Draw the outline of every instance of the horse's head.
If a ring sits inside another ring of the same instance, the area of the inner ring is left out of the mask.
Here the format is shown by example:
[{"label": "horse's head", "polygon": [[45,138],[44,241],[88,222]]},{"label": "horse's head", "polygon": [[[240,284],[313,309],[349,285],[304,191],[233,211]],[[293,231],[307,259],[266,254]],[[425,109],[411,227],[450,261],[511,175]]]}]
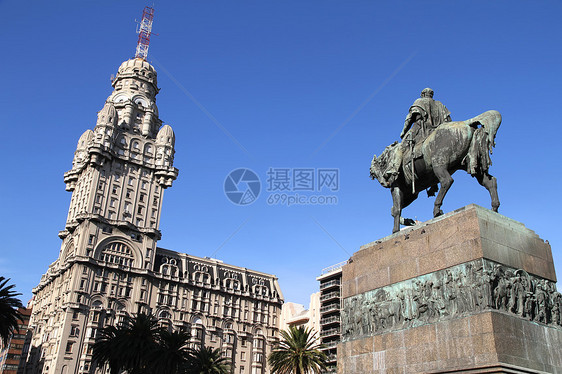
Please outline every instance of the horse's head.
[{"label": "horse's head", "polygon": [[398,142],[394,142],[394,143],[386,147],[379,157],[375,154],[372,160],[370,170],[370,175],[371,179],[377,179],[382,186],[387,188],[391,185],[395,178],[396,177],[390,178],[393,180],[388,180],[388,175],[385,175],[388,168],[391,157],[395,147],[398,145]]}]

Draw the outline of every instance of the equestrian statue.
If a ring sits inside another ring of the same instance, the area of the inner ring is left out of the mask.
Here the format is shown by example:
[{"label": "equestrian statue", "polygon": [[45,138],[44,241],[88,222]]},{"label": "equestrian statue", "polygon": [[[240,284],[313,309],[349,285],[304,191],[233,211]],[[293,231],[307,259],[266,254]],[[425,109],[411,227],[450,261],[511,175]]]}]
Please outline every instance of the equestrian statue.
[{"label": "equestrian statue", "polygon": [[392,215],[394,219],[393,233],[400,230],[400,224],[413,225],[414,221],[410,219],[402,219],[401,214],[402,209],[410,205],[418,196],[421,191],[426,190],[429,197],[438,192],[434,205],[433,214],[436,217],[443,214],[441,207],[445,196],[453,182],[451,175],[458,170],[465,170],[490,192],[492,209],[497,212],[500,205],[497,190],[497,179],[487,172],[492,163],[490,156],[495,145],[495,135],[501,123],[501,116],[499,112],[491,110],[465,121],[451,121],[450,113],[442,103],[433,99],[433,90],[427,87],[411,107],[405,121],[400,143],[396,142],[386,147],[379,157],[374,155],[370,169],[371,179],[377,179],[383,187],[390,188],[393,200]]}]

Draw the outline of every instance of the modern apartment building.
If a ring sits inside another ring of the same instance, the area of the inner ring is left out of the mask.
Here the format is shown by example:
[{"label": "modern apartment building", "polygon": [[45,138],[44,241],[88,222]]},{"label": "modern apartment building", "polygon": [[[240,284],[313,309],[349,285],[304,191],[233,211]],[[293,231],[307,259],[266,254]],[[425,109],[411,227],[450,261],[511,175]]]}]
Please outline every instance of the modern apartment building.
[{"label": "modern apartment building", "polygon": [[0,352],[0,374],[18,374],[22,372],[25,361],[25,355],[27,351],[26,340],[28,338],[27,333],[28,326],[31,313],[31,309],[20,307],[18,310],[22,317],[18,322],[18,327],[14,332],[9,342],[6,346],[2,346]]},{"label": "modern apartment building", "polygon": [[328,357],[328,362],[329,368],[327,372],[331,373],[336,371],[337,357],[337,345],[341,338],[341,287],[342,267],[348,262],[346,261],[329,267],[322,270],[321,275],[316,278],[320,283],[320,336],[321,342],[324,346],[324,351]]},{"label": "modern apartment building", "polygon": [[311,294],[310,299],[309,307],[307,310],[304,305],[291,302],[285,302],[282,307],[281,317],[280,330],[285,330],[292,326],[298,327],[303,326],[309,329],[319,338],[320,326],[320,292]]}]

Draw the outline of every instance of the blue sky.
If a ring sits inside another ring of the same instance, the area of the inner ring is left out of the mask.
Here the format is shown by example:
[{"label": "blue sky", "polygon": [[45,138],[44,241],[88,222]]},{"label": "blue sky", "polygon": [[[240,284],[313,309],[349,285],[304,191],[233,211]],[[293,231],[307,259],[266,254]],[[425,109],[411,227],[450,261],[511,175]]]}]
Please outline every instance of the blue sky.
[{"label": "blue sky", "polygon": [[[173,127],[176,134],[176,165],[180,170],[179,178],[165,194],[159,246],[200,256],[212,256],[232,264],[277,274],[286,300],[307,304],[309,295],[318,288],[315,278],[323,268],[347,259],[359,246],[390,234],[392,225],[390,192],[369,179],[368,169],[373,155],[398,138],[409,107],[427,85],[435,89],[435,98],[448,106],[454,120],[463,120],[494,108],[503,114],[503,123],[498,132],[491,171],[498,179],[502,214],[523,222],[551,244],[559,275],[562,268],[559,191],[561,186],[559,111],[562,95],[561,2],[495,1],[448,2],[430,1],[216,1],[155,2],[156,13],[148,60],[157,68],[160,91],[157,100],[161,119]],[[1,149],[3,181],[0,185],[1,229],[0,274],[11,277],[26,301],[50,263],[57,258],[61,243],[56,233],[63,229],[71,194],[64,191],[63,173],[70,169],[79,134],[95,125],[96,115],[111,92],[110,79],[122,61],[132,57],[136,46],[135,19],[140,19],[145,3],[134,1],[0,1],[0,32],[2,85],[1,97],[3,141]],[[267,173],[268,168],[339,168],[337,205],[268,206]],[[263,182],[259,200],[248,206],[235,206],[224,196],[223,183],[230,170],[242,167],[253,169]],[[460,171],[442,207],[447,212],[472,203],[490,208],[489,194],[474,179]],[[403,215],[424,220],[430,219],[434,200],[421,196]]]}]

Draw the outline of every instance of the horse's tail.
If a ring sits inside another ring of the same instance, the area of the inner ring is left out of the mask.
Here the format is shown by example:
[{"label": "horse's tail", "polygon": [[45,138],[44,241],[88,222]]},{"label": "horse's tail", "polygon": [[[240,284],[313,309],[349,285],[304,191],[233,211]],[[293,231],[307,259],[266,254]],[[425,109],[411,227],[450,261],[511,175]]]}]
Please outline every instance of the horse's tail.
[{"label": "horse's tail", "polygon": [[[497,111],[491,110],[483,113],[467,121],[470,126],[474,127],[478,127],[480,124],[484,129],[487,135],[488,142],[493,148],[495,145],[495,138],[497,131],[501,125],[502,119],[501,114]],[[490,153],[492,153],[492,148],[490,148]]]},{"label": "horse's tail", "polygon": [[473,135],[468,153],[463,160],[463,164],[466,165],[467,171],[474,176],[479,173],[486,173],[492,164],[490,156],[495,145],[495,137],[502,120],[501,115],[498,111],[491,110],[481,114],[478,116],[466,121],[467,125],[476,128]]}]

